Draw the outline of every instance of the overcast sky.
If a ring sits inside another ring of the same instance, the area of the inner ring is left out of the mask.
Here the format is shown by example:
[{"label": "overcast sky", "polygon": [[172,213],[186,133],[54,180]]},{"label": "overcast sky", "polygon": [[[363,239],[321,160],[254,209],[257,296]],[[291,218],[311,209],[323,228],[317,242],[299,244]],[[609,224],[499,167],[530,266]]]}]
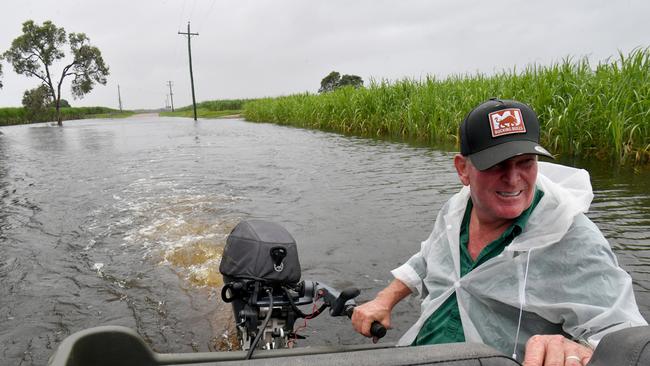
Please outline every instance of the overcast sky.
[{"label": "overcast sky", "polygon": [[[633,49],[650,46],[650,1],[646,0],[549,0],[545,1],[453,0],[444,1],[374,0],[357,1],[351,0],[128,0],[5,0],[0,25],[0,51],[4,52],[21,32],[22,22],[31,19],[40,24],[47,19],[68,32],[84,32],[101,51],[110,71],[107,84],[98,86],[81,100],[74,100],[67,82],[62,95],[74,106],[98,105],[118,108],[118,83],[124,108],[131,109],[164,107],[169,93],[167,81],[172,80],[175,107],[191,104],[187,40],[177,32],[186,32],[188,20],[198,36],[192,37],[192,56],[197,101],[286,95],[308,91],[316,92],[322,78],[332,71],[361,76],[366,83],[372,78],[393,80],[407,78],[418,79],[431,75],[442,78],[453,74],[490,73],[534,63],[548,65],[568,57],[589,57],[594,63]],[[0,90],[0,106],[20,106],[23,92],[38,85],[38,80],[15,74],[12,67],[4,61],[4,88]],[[54,66],[55,73],[60,74],[61,63]]]}]

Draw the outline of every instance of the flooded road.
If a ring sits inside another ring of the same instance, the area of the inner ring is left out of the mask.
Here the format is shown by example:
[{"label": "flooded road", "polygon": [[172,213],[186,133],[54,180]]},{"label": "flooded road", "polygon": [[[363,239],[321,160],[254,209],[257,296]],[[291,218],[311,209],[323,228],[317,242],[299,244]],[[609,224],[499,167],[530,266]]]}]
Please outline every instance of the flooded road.
[{"label": "flooded road", "polygon": [[[297,240],[304,279],[317,280],[339,288],[355,285],[362,290],[361,300],[370,298],[391,280],[389,271],[410,257],[429,234],[438,209],[460,186],[451,164],[452,153],[394,143],[238,120],[199,120],[142,116],[121,120],[67,121],[62,129],[48,124],[0,127],[0,342],[2,365],[42,365],[64,337],[83,328],[109,324],[133,327],[157,352],[186,352],[228,349],[228,333],[232,326],[230,310],[219,298],[221,283],[218,266],[226,235],[242,219],[266,219],[283,225]],[[591,171],[596,197],[589,216],[599,225],[612,244],[622,266],[632,274],[638,302],[646,319],[650,316],[650,175],[613,171],[592,166]],[[368,342],[353,332],[347,320],[322,316],[309,322],[302,345],[349,344]],[[393,342],[418,318],[419,302],[411,298],[396,307],[393,328],[385,339]]]}]

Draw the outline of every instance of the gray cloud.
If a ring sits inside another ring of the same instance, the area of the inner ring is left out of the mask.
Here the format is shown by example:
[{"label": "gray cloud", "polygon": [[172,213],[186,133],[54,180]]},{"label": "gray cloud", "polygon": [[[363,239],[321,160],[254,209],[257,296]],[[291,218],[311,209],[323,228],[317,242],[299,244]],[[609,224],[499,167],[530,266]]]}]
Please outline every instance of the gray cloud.
[{"label": "gray cloud", "polygon": [[[522,68],[531,63],[550,64],[568,56],[580,57],[587,56],[595,62],[639,46],[648,46],[650,3],[642,0],[620,1],[489,1],[468,0],[448,1],[378,1],[218,0],[47,1],[23,0],[5,8],[0,29],[0,50],[5,50],[20,32],[22,22],[30,18],[38,22],[50,19],[70,32],[85,32],[100,49],[111,70],[108,84],[97,88],[82,100],[73,101],[67,87],[63,96],[75,105],[92,105],[117,106],[117,84],[121,87],[125,108],[157,108],[163,106],[167,92],[166,80],[174,81],[175,105],[186,105],[191,102],[186,39],[176,32],[186,31],[187,21],[191,21],[192,31],[201,34],[192,41],[197,100],[272,96],[317,90],[321,78],[332,70],[378,79],[420,78],[430,74],[438,77],[477,72],[489,73],[515,67]],[[0,106],[19,106],[23,91],[38,84],[36,80],[15,75],[9,65],[4,64],[4,88],[0,92]]]}]

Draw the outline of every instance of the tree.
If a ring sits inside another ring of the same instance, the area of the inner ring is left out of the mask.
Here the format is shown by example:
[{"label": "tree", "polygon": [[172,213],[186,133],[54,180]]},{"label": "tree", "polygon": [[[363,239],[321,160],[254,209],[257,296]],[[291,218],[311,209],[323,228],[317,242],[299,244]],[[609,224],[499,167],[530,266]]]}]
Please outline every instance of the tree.
[{"label": "tree", "polygon": [[33,89],[25,91],[22,100],[22,104],[25,110],[27,119],[31,122],[36,122],[43,114],[47,109],[49,103],[50,105],[50,95],[48,89],[45,85],[41,85]]},{"label": "tree", "polygon": [[337,86],[340,79],[340,75],[337,71],[333,71],[321,80],[321,86],[318,92],[321,93],[325,92],[329,92],[335,90]]},{"label": "tree", "polygon": [[[68,101],[64,99],[60,99],[60,103],[59,104],[60,108],[70,108],[71,106]],[[53,108],[55,108],[55,102],[50,102],[48,105],[48,107]]]},{"label": "tree", "polygon": [[321,93],[325,92],[329,92],[341,87],[346,86],[352,86],[358,88],[363,86],[363,82],[362,78],[356,75],[350,75],[346,74],[342,76],[337,71],[333,71],[322,79],[320,88],[318,92]]},{"label": "tree", "polygon": [[363,82],[362,78],[356,75],[347,75],[347,74],[342,76],[338,86],[340,87],[347,86],[352,86],[356,88],[362,87],[363,86]]},{"label": "tree", "polygon": [[[11,47],[2,55],[13,67],[16,73],[38,78],[47,89],[48,93],[55,105],[58,124],[62,125],[60,110],[61,102],[61,87],[65,77],[72,76],[71,89],[74,98],[81,98],[92,90],[96,83],[105,85],[109,70],[105,64],[100,51],[97,47],[90,45],[88,37],[83,33],[70,33],[67,37],[64,28],[58,28],[50,21],[45,21],[42,26],[35,24],[31,19],[23,23],[22,35],[13,40]],[[72,59],[69,64],[65,65],[58,80],[54,80],[50,70],[54,62],[65,57],[62,47],[69,43]]]}]

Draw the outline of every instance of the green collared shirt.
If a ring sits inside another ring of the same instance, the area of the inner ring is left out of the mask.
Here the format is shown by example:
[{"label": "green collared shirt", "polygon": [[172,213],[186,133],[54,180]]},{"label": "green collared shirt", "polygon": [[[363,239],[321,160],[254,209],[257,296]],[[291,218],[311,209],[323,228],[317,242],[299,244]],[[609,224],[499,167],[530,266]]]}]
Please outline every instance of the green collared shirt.
[{"label": "green collared shirt", "polygon": [[[472,259],[468,251],[470,217],[473,206],[471,198],[468,202],[460,229],[460,268],[462,277],[490,259],[500,254],[513,240],[517,236],[523,231],[532,212],[544,195],[542,191],[536,188],[535,195],[529,208],[522,212],[504,232],[501,236],[486,246],[479,254],[476,260]],[[460,342],[464,342],[465,338],[459,312],[456,294],[454,293],[431,315],[423,325],[412,345],[436,344]]]}]

